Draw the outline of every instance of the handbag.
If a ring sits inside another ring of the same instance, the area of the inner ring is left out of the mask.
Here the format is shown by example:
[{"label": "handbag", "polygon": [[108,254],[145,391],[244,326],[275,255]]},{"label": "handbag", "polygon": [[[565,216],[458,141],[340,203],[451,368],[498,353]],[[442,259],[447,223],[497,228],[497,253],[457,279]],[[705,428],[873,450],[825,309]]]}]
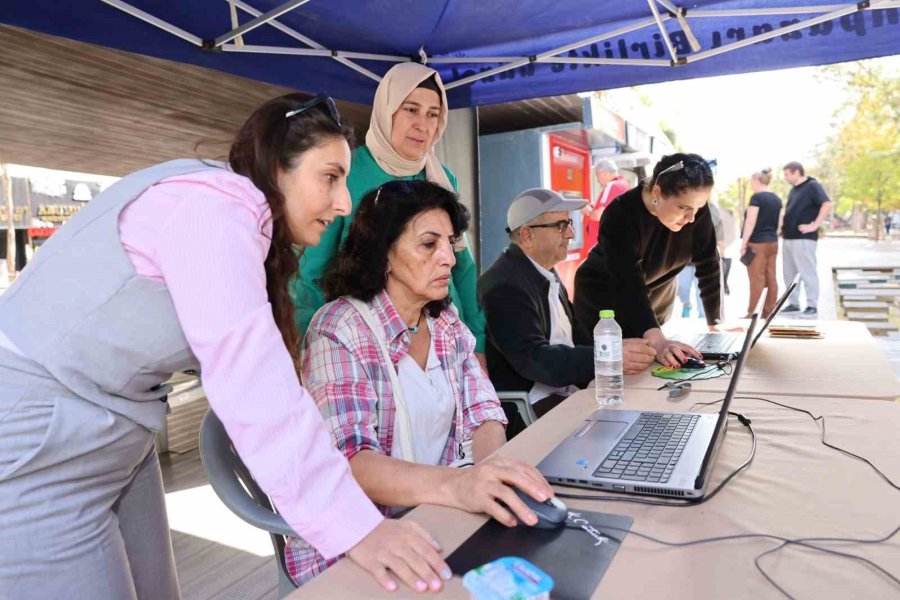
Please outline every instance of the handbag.
[{"label": "handbag", "polygon": [[740,258],[740,260],[744,265],[749,267],[756,255],[756,250],[753,248],[748,246],[747,250]]}]

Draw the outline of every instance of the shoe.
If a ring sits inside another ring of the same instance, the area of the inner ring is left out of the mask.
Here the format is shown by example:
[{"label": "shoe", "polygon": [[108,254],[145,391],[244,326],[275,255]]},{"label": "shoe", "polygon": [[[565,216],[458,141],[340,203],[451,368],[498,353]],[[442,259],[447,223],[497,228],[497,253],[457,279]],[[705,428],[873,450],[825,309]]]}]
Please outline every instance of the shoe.
[{"label": "shoe", "polygon": [[800,306],[791,305],[789,304],[788,306],[784,307],[780,312],[785,313],[799,312],[802,310],[798,307]]},{"label": "shoe", "polygon": [[806,318],[817,318],[817,308],[813,307],[807,307],[800,315],[801,317]]},{"label": "shoe", "polygon": [[690,316],[691,306],[689,305],[684,305],[682,309],[682,312],[681,317],[684,318],[689,318]]}]

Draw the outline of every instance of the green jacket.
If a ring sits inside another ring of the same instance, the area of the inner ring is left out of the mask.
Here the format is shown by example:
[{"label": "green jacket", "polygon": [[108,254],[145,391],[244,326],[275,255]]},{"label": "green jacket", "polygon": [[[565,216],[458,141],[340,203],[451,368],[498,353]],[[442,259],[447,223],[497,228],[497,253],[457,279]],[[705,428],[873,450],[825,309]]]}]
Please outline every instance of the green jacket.
[{"label": "green jacket", "polygon": [[[300,335],[304,335],[315,312],[326,303],[319,283],[328,264],[348,235],[351,221],[355,216],[363,196],[369,191],[389,181],[421,179],[425,178],[424,170],[413,177],[398,177],[388,174],[379,167],[366,146],[361,146],[354,151],[347,183],[351,198],[351,215],[347,217],[337,217],[332,225],[325,230],[317,247],[306,247],[300,260],[300,272],[290,288],[295,308],[295,318]],[[450,297],[461,318],[476,338],[476,352],[484,352],[485,338],[485,317],[476,299],[477,274],[475,263],[470,250],[466,249],[456,253],[456,263],[451,273]],[[458,188],[455,175],[444,165],[445,171],[454,189]]]}]

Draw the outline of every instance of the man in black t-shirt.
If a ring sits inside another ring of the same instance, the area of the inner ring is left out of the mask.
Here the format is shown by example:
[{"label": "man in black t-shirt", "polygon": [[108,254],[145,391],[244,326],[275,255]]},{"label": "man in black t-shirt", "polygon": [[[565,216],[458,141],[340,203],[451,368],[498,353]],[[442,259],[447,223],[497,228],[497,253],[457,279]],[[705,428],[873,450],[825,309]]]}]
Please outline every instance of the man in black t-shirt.
[{"label": "man in black t-shirt", "polygon": [[[816,250],[819,228],[825,220],[832,204],[821,184],[813,178],[806,176],[803,166],[798,162],[789,162],[783,169],[784,179],[794,187],[789,194],[783,221],[782,233],[784,241],[783,246],[783,264],[785,281],[792,281],[799,272],[801,284],[806,293],[807,307],[800,315],[811,318],[817,318],[818,280],[816,268]],[[785,313],[800,312],[800,284],[791,296],[788,306],[781,311]]]}]

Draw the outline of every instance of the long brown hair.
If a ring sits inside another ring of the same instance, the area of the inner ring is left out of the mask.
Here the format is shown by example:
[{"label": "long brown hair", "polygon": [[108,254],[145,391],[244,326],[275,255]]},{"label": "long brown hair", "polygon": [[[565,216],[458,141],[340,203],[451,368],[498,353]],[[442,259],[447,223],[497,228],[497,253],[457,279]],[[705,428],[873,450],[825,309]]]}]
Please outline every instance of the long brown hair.
[{"label": "long brown hair", "polygon": [[271,212],[272,242],[265,261],[268,299],[272,307],[275,322],[296,365],[299,361],[300,336],[296,326],[294,306],[288,288],[298,272],[300,249],[294,245],[285,217],[285,199],[277,184],[278,171],[291,171],[297,166],[302,155],[312,148],[322,146],[336,137],[342,137],[353,147],[353,136],[350,128],[338,125],[323,104],[288,118],[285,114],[309,98],[303,94],[292,93],[268,101],[255,110],[238,132],[230,148],[228,161],[234,172],[248,178],[265,196]]}]

